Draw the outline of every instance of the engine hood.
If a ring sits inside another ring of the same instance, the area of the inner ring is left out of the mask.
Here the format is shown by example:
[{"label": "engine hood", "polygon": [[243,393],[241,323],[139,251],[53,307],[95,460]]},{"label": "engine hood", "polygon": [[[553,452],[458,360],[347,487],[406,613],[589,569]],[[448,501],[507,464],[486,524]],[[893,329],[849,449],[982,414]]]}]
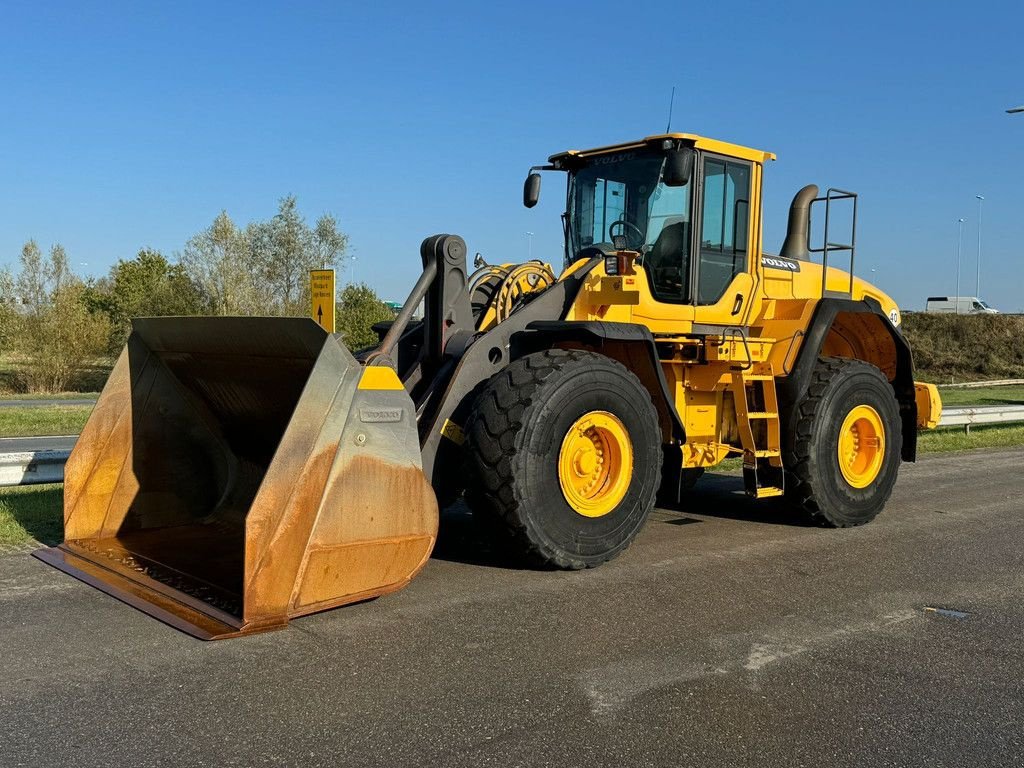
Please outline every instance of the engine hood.
[{"label": "engine hood", "polygon": [[[793,299],[814,300],[822,298],[822,266],[814,262],[764,255],[761,263],[763,272],[765,297],[771,299]],[[871,299],[877,301],[885,315],[894,326],[899,327],[902,319],[898,305],[889,295],[874,285],[854,275],[852,285],[852,299],[860,301]],[[829,266],[826,278],[826,290],[845,293],[851,288],[849,271]]]}]

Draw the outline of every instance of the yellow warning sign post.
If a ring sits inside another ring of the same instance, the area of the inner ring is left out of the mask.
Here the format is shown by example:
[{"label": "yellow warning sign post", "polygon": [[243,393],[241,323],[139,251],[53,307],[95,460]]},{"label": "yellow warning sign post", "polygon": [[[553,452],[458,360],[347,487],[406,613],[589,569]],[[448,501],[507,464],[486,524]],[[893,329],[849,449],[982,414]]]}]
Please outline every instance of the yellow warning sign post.
[{"label": "yellow warning sign post", "polygon": [[335,313],[336,299],[335,272],[332,268],[323,270],[310,270],[311,317],[322,327],[330,333],[335,333]]}]

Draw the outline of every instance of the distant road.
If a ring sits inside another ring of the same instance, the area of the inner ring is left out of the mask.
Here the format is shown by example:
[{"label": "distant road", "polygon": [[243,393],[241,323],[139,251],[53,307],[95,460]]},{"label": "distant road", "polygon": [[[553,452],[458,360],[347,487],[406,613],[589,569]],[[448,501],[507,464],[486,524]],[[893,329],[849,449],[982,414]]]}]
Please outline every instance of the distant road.
[{"label": "distant road", "polygon": [[11,437],[0,438],[0,454],[35,451],[60,450],[69,450],[73,448],[78,438],[77,434],[68,436]]},{"label": "distant road", "polygon": [[0,408],[21,407],[71,406],[94,406],[97,399],[24,399],[22,400],[0,400]]}]

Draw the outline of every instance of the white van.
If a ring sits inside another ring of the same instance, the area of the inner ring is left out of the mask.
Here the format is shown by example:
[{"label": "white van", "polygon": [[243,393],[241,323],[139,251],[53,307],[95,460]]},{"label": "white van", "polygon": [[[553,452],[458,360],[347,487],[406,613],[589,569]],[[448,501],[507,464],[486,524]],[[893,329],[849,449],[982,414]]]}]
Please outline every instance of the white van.
[{"label": "white van", "polygon": [[928,297],[925,312],[944,313],[971,314],[986,313],[999,314],[998,310],[993,309],[976,297]]}]

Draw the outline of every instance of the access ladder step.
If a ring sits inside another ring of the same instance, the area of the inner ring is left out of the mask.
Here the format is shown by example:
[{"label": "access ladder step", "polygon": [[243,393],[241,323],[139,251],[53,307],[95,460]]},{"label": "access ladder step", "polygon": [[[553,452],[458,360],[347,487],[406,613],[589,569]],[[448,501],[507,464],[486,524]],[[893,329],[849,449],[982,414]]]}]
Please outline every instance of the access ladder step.
[{"label": "access ladder step", "polygon": [[[755,462],[744,462],[743,472],[745,489],[748,496],[756,499],[782,496],[784,492],[784,474],[781,465],[775,466],[760,465]],[[761,454],[762,450],[756,453]]]},{"label": "access ladder step", "polygon": [[[743,470],[745,488],[748,495],[757,499],[782,496],[784,492],[784,475],[781,448],[781,431],[779,407],[775,385],[776,381],[771,363],[757,363],[753,370],[734,372],[732,379],[732,390],[734,394],[740,438],[744,453]],[[765,427],[755,429],[754,423]]]}]

